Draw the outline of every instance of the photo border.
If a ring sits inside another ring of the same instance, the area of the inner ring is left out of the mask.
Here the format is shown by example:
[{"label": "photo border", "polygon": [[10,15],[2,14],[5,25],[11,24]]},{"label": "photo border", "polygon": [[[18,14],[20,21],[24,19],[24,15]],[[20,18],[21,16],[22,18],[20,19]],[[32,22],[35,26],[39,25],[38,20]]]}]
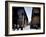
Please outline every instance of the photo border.
[{"label": "photo border", "polygon": [[[26,2],[22,1],[24,2],[20,1],[5,1],[5,36],[14,36],[25,35],[30,35],[41,34],[45,34],[45,3],[37,2]],[[31,4],[29,3],[34,4],[43,4],[43,13],[44,11],[43,16],[44,17],[43,20],[44,22],[43,23],[44,27],[43,25],[43,32],[41,33],[31,33],[21,34],[17,34],[9,35],[8,32],[8,2],[13,2],[22,3],[26,3]]]}]

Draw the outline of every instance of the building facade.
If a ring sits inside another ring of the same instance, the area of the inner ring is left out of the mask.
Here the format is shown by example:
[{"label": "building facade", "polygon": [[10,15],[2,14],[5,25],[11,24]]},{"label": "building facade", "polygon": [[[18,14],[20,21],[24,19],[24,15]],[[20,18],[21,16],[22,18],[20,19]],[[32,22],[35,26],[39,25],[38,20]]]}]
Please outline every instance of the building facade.
[{"label": "building facade", "polygon": [[28,18],[26,13],[24,9],[24,7],[17,7],[15,8],[14,6],[13,11],[13,29],[18,29],[18,31],[20,27],[22,31],[23,29],[28,23]]},{"label": "building facade", "polygon": [[40,27],[40,8],[34,7],[33,6],[32,12],[32,16],[30,26],[30,28],[37,29],[41,28]]}]

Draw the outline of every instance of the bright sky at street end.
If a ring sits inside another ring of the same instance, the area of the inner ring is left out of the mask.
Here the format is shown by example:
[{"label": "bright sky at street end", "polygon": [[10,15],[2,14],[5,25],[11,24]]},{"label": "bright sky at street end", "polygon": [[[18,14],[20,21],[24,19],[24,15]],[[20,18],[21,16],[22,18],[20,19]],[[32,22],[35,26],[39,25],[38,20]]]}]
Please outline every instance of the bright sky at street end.
[{"label": "bright sky at street end", "polygon": [[32,21],[31,20],[32,12],[32,7],[24,7],[25,10],[28,18],[28,22]]}]

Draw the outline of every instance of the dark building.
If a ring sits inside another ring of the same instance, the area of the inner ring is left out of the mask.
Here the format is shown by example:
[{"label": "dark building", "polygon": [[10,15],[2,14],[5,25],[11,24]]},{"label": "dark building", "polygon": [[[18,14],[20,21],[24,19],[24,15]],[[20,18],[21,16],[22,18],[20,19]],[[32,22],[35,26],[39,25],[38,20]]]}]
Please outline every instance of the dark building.
[{"label": "dark building", "polygon": [[39,29],[40,27],[40,8],[34,7],[33,6],[32,12],[32,16],[30,26],[31,29]]},{"label": "dark building", "polygon": [[24,9],[24,7],[14,7],[12,8],[13,12],[13,16],[11,17],[13,17],[12,22],[13,20],[13,28],[12,26],[13,30],[18,29],[18,31],[20,27],[22,31],[24,26],[25,27],[28,23],[28,18],[26,13]]}]

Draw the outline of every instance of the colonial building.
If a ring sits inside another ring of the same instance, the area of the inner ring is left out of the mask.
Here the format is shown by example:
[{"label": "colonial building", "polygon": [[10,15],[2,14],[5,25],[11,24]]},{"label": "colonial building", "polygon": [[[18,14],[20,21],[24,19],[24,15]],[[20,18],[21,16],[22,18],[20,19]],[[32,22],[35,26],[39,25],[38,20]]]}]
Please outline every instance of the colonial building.
[{"label": "colonial building", "polygon": [[13,19],[12,18],[13,22],[13,29],[15,29],[19,30],[20,27],[22,31],[23,29],[28,23],[28,18],[26,13],[24,9],[24,7],[13,7],[13,17],[12,15]]},{"label": "colonial building", "polygon": [[40,27],[40,8],[37,8],[33,7],[32,12],[32,16],[30,26],[30,28],[37,29],[41,28]]}]

